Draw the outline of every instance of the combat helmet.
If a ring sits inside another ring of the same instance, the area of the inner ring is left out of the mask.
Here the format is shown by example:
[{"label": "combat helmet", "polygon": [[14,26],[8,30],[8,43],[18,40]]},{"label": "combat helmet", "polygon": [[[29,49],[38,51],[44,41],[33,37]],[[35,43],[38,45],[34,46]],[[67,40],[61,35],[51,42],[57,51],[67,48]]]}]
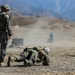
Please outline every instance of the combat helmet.
[{"label": "combat helmet", "polygon": [[50,48],[44,47],[43,50],[48,54],[50,50],[48,49]]},{"label": "combat helmet", "polygon": [[5,4],[1,5],[1,10],[6,9],[8,12],[10,9],[10,8],[8,4]]}]

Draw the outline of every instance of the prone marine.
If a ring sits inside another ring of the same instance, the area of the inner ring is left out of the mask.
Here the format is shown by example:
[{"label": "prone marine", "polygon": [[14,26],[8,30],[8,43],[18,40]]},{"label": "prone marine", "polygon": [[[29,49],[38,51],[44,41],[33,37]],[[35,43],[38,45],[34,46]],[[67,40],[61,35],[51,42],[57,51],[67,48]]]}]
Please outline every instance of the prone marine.
[{"label": "prone marine", "polygon": [[39,64],[37,63],[42,63],[42,65],[47,66],[49,66],[49,57],[48,59],[49,48],[45,47],[41,48],[43,47],[37,47],[29,48],[27,46],[19,56],[16,56],[12,57],[14,56],[10,56],[8,57],[7,66],[10,67],[11,66],[11,62],[23,62],[24,63],[24,67],[32,66],[36,64],[36,63]]}]

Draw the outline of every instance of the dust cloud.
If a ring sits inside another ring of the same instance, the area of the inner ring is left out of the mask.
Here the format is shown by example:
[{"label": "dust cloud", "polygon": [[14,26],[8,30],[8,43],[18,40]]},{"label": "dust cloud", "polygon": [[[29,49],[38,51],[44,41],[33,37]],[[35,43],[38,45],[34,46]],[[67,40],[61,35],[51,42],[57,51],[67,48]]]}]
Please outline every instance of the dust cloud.
[{"label": "dust cloud", "polygon": [[45,45],[43,44],[47,43],[47,39],[49,38],[49,33],[47,33],[48,29],[46,27],[48,26],[48,22],[44,20],[43,22],[43,19],[38,19],[37,22],[29,26],[20,27],[19,25],[14,26],[12,27],[13,33],[13,35],[14,33],[13,38],[23,38],[24,42],[24,45],[36,45],[34,46],[39,45]]},{"label": "dust cloud", "polygon": [[[74,35],[75,28],[74,24],[67,21],[62,20],[58,19],[52,20],[54,19],[44,18],[37,18],[35,22],[32,24],[24,26],[19,25],[13,26],[12,27],[13,34],[14,34],[12,38],[23,38],[24,42],[24,46],[48,46],[52,45],[57,46],[62,46],[66,45],[69,46],[70,44],[70,46],[74,45],[75,39],[75,33]],[[53,43],[48,42],[50,41],[50,33],[53,32],[54,34],[54,39]]]}]

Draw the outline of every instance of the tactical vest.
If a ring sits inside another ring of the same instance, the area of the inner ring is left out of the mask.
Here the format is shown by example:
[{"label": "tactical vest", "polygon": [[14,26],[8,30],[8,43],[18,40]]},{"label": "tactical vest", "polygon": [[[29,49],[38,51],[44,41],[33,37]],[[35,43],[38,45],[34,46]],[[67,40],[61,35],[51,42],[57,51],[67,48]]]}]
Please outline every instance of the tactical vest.
[{"label": "tactical vest", "polygon": [[5,22],[6,24],[5,20],[6,18],[5,17],[6,15],[4,13],[0,13],[0,30],[6,30],[6,25]]}]

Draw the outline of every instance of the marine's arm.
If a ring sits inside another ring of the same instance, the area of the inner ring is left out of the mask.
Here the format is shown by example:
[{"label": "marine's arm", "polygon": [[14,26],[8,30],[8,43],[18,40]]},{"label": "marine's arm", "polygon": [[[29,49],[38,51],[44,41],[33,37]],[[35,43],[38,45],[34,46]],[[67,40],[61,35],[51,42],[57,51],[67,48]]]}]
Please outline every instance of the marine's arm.
[{"label": "marine's arm", "polygon": [[10,37],[12,36],[12,32],[10,26],[10,20],[8,15],[5,15],[5,20],[6,30],[9,38]]},{"label": "marine's arm", "polygon": [[43,53],[39,52],[37,62],[38,63],[42,62],[45,55]]}]

